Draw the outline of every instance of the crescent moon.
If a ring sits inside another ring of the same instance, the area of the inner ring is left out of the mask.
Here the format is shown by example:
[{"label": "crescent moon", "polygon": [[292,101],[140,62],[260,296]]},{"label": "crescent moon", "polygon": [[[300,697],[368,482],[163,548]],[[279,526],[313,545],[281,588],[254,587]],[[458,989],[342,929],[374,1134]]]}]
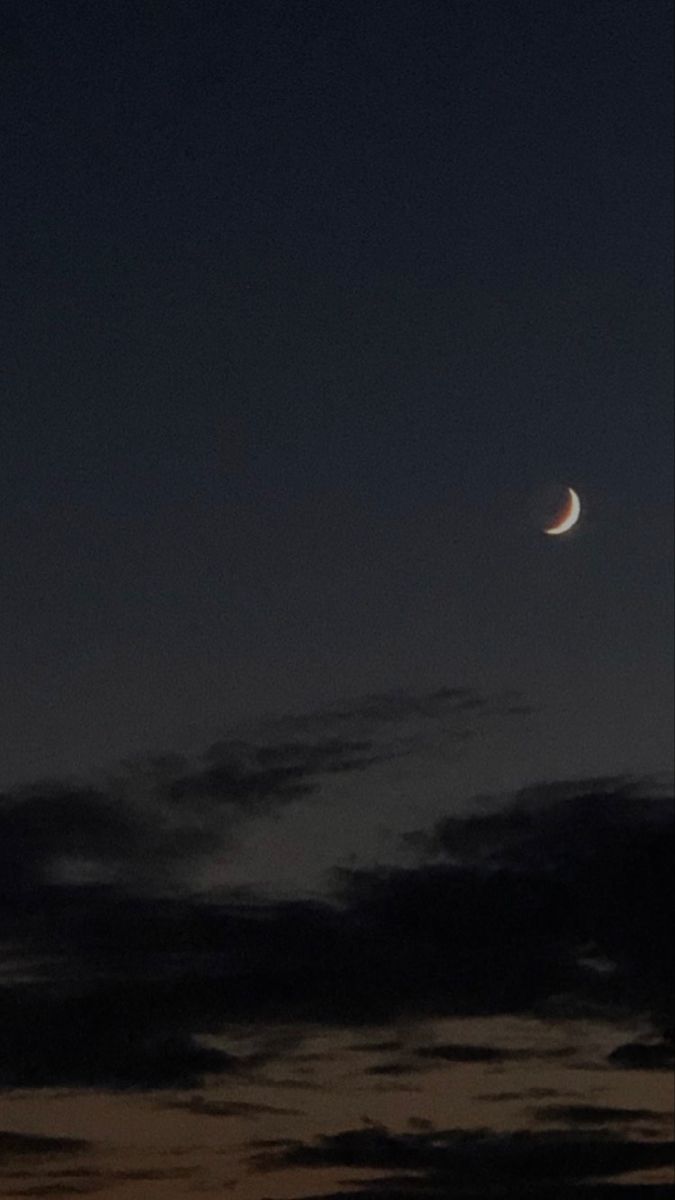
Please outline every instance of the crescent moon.
[{"label": "crescent moon", "polygon": [[555,536],[563,534],[571,529],[577,522],[579,518],[581,510],[581,505],[579,497],[572,487],[567,488],[568,497],[566,505],[563,511],[554,524],[544,528],[543,532],[548,535]]}]

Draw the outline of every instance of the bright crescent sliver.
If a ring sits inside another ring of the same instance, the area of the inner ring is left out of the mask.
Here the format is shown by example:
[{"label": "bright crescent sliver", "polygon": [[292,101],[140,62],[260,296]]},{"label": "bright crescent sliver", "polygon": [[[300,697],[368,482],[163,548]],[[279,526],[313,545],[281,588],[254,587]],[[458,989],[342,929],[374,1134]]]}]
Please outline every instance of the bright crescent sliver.
[{"label": "bright crescent sliver", "polygon": [[579,518],[581,507],[580,501],[576,492],[569,486],[567,490],[569,494],[569,502],[567,510],[560,522],[553,526],[544,529],[545,533],[552,536],[560,535],[568,531],[575,525]]}]

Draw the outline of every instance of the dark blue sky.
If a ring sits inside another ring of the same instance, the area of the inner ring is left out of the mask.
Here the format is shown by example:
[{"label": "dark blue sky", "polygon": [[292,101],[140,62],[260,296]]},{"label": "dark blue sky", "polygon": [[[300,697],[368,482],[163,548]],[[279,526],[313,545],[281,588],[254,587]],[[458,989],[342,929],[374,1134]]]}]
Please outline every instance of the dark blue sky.
[{"label": "dark blue sky", "polygon": [[[671,5],[618,0],[579,3],[359,2],[49,2],[3,0],[0,69],[2,180],[0,576],[0,782],[96,765],[264,711],[296,710],[388,688],[451,685],[520,690],[549,717],[549,735],[522,748],[530,773],[545,775],[551,754],[562,770],[659,769],[668,764],[672,665],[671,579]],[[529,516],[538,488],[573,483],[585,503],[579,536],[562,544],[542,537]]]}]

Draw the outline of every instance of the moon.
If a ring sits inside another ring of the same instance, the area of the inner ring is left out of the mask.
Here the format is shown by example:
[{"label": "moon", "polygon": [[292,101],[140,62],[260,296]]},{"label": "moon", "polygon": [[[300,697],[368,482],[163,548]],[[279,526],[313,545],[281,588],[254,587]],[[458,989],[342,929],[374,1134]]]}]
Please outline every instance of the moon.
[{"label": "moon", "polygon": [[569,531],[577,522],[579,518],[581,510],[581,505],[579,497],[573,488],[567,487],[567,498],[565,506],[557,517],[553,524],[545,527],[543,532],[551,536],[555,536],[563,534]]}]

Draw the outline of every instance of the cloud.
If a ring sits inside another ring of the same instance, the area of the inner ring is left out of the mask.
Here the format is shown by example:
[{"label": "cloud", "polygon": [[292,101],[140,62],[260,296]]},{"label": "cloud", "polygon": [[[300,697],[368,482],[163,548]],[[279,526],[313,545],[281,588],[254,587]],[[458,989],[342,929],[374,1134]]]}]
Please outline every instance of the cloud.
[{"label": "cloud", "polygon": [[412,1065],[403,1063],[383,1063],[373,1065],[365,1069],[365,1074],[371,1076],[398,1076],[412,1073],[415,1069]]},{"label": "cloud", "polygon": [[672,820],[672,799],[654,794],[652,780],[617,776],[541,782],[516,792],[505,806],[499,798],[481,802],[484,809],[490,803],[490,810],[467,816],[443,818],[426,838],[427,847],[464,863],[535,869],[560,869],[568,862],[577,869],[590,854],[596,854],[606,833],[618,851],[634,830],[640,835],[658,832]]},{"label": "cloud", "polygon": [[47,1156],[77,1154],[88,1150],[92,1144],[87,1141],[68,1137],[55,1137],[33,1134],[28,1134],[10,1131],[0,1131],[0,1164],[4,1166],[13,1159],[41,1155]]},{"label": "cloud", "polygon": [[661,1040],[654,1042],[636,1042],[624,1043],[615,1048],[610,1055],[608,1060],[610,1064],[615,1067],[628,1070],[659,1071],[671,1071],[675,1069],[675,1044],[671,1033]]},{"label": "cloud", "polygon": [[445,1063],[500,1063],[519,1056],[517,1052],[486,1045],[454,1044],[443,1044],[419,1047],[415,1053],[422,1058],[441,1061]]},{"label": "cloud", "polygon": [[[488,1191],[482,1182],[478,1189],[454,1181],[442,1180],[436,1184],[428,1181],[384,1177],[381,1182],[357,1184],[355,1190],[347,1185],[338,1192],[304,1195],[301,1200],[412,1200],[416,1198],[431,1200],[521,1200],[536,1196],[537,1200],[672,1200],[672,1185],[647,1184],[643,1185],[587,1183],[577,1185],[568,1183],[561,1187],[538,1184],[535,1191],[525,1181],[512,1187],[507,1183],[497,1182]],[[263,1196],[260,1200],[273,1200]]]},{"label": "cloud", "polygon": [[[0,990],[0,1087],[197,1088],[209,1076],[251,1072],[264,1062],[227,1051],[212,1040],[230,1028],[248,1026],[260,1034],[284,1024],[302,1032],[318,1025],[364,1029],[443,1017],[482,1016],[574,1016],[641,1021],[648,1016],[662,1029],[672,996],[673,964],[669,919],[673,886],[671,867],[672,815],[660,796],[641,795],[630,780],[614,789],[581,783],[543,784],[540,805],[531,789],[495,812],[442,822],[431,835],[442,847],[441,855],[412,867],[338,872],[332,900],[272,902],[181,894],[133,893],[132,885],[38,882],[4,894],[3,935],[27,968]],[[406,1062],[377,1064],[370,1070],[382,1076],[441,1062],[504,1063],[543,1054],[535,1049],[439,1043],[405,1055]],[[645,1041],[617,1045],[608,1067],[666,1067],[668,1046]],[[42,865],[42,819],[33,814],[23,822],[28,860]],[[589,969],[589,958],[615,963],[611,972]],[[92,845],[99,836],[98,818],[85,826]],[[52,835],[60,847],[67,827]],[[377,1042],[391,1043],[385,1028]]]},{"label": "cloud", "polygon": [[[570,1057],[576,1052],[574,1047],[550,1049],[540,1048],[508,1048],[490,1045],[452,1042],[424,1045],[412,1049],[406,1060],[377,1063],[366,1068],[364,1074],[371,1076],[389,1076],[419,1074],[442,1066],[466,1064],[475,1064],[492,1066],[515,1062],[540,1061]],[[390,1043],[394,1047],[402,1048],[399,1043]]]},{"label": "cloud", "polygon": [[[72,1188],[67,1192],[64,1183],[44,1184],[45,1175],[54,1173],[46,1170],[47,1164],[56,1160],[66,1160],[73,1156],[80,1156],[93,1148],[93,1143],[86,1140],[69,1137],[60,1137],[10,1131],[0,1131],[0,1184],[5,1184],[11,1179],[26,1179],[31,1181],[30,1188],[13,1191],[3,1190],[2,1195],[39,1196],[45,1194],[87,1194],[94,1189],[86,1185]],[[43,1187],[60,1189],[56,1193],[44,1192]],[[21,1169],[11,1169],[18,1163],[27,1165]],[[71,1176],[65,1168],[56,1173]]]},{"label": "cloud", "polygon": [[479,1063],[490,1064],[566,1057],[574,1052],[573,1048],[566,1048],[549,1051],[541,1049],[516,1049],[485,1045],[475,1045],[459,1043],[445,1043],[419,1047],[415,1052],[420,1058],[458,1064],[465,1063]]},{"label": "cloud", "polygon": [[62,783],[42,783],[0,795],[0,910],[22,902],[43,884],[69,883],[72,879],[103,882],[115,880],[133,889],[151,884],[164,884],[202,855],[211,853],[218,842],[216,829],[207,829],[191,814],[177,821],[168,810],[161,793],[163,783],[154,782],[152,791],[131,775],[98,788]]},{"label": "cloud", "polygon": [[510,1189],[515,1196],[519,1187],[528,1193],[568,1195],[567,1188],[620,1176],[635,1171],[665,1166],[673,1160],[673,1143],[622,1139],[603,1130],[591,1133],[470,1131],[459,1129],[392,1133],[384,1127],[369,1126],[320,1137],[310,1142],[298,1141],[277,1150],[257,1152],[253,1157],[253,1164],[262,1172],[281,1168],[347,1168],[383,1172],[381,1180],[345,1194],[349,1196],[481,1196],[501,1194],[498,1189]]},{"label": "cloud", "polygon": [[6,1197],[23,1197],[29,1200],[37,1200],[42,1197],[61,1196],[72,1197],[80,1195],[84,1196],[98,1194],[106,1185],[100,1182],[78,1183],[73,1184],[69,1181],[59,1183],[47,1184],[32,1184],[29,1190],[23,1189],[14,1189],[1,1193]]},{"label": "cloud", "polygon": [[420,719],[426,722],[430,720],[444,723],[461,713],[468,713],[491,716],[523,715],[532,711],[530,706],[524,705],[519,693],[511,692],[495,695],[485,695],[469,688],[442,686],[436,689],[421,693],[402,690],[368,695],[356,701],[338,703],[310,713],[290,715],[268,720],[264,727],[271,732],[291,730],[313,732],[340,727],[369,734],[383,725],[402,726]]},{"label": "cloud", "polygon": [[648,1121],[659,1123],[668,1122],[669,1114],[648,1109],[592,1105],[586,1104],[570,1104],[568,1105],[549,1105],[533,1110],[536,1119],[542,1122],[559,1122],[573,1126],[602,1126],[616,1124],[620,1125]]},{"label": "cloud", "polygon": [[523,1101],[529,1099],[544,1099],[558,1097],[562,1094],[558,1090],[551,1088],[537,1087],[533,1087],[518,1091],[509,1091],[505,1090],[491,1093],[480,1093],[476,1098],[482,1101],[493,1103],[499,1103],[513,1101]]},{"label": "cloud", "polygon": [[[567,985],[560,979],[563,1005],[585,992],[607,1006],[613,1001],[656,1013],[661,1021],[668,1019],[674,974],[673,944],[665,912],[672,911],[673,799],[648,790],[650,781],[615,778],[548,782],[517,793],[507,805],[482,814],[443,819],[427,839],[428,849],[455,866],[486,880],[486,893],[506,884],[525,921],[523,906],[529,893],[532,901],[528,930],[512,936],[514,966],[519,948],[524,949],[540,935],[543,970],[552,965],[544,941],[552,943],[558,968],[566,956],[570,972]],[[587,973],[586,986],[574,981],[572,963],[574,931],[578,947],[574,961],[578,974]]]},{"label": "cloud", "polygon": [[63,1086],[69,1087],[148,1088],[181,1088],[195,1086],[206,1074],[223,1074],[236,1068],[236,1057],[200,1043],[179,1019],[179,1010],[172,1010],[169,986],[148,987],[137,981],[124,983],[110,981],[57,997],[51,989],[34,991],[31,987],[7,989],[0,996],[0,1086],[7,1088]]},{"label": "cloud", "polygon": [[394,1052],[403,1048],[403,1043],[397,1039],[387,1039],[356,1044],[349,1047],[350,1052],[365,1053],[371,1054],[376,1053]]},{"label": "cloud", "polygon": [[176,778],[169,789],[173,799],[206,798],[241,807],[272,800],[282,804],[317,791],[320,776],[364,770],[377,763],[408,755],[437,739],[462,742],[475,734],[484,718],[521,715],[531,710],[518,703],[517,693],[486,697],[470,689],[443,687],[424,693],[404,691],[370,695],[353,702],[336,704],[314,712],[270,718],[245,731],[245,736],[218,741],[205,752],[197,768]]},{"label": "cloud", "polygon": [[141,828],[133,812],[127,807],[96,789],[71,787],[61,784],[46,784],[24,789],[0,797],[0,878],[2,891],[10,893],[43,880],[52,865],[59,860],[74,857],[85,859],[94,858],[107,862],[128,858],[132,854],[141,835]]},{"label": "cloud", "polygon": [[[2,1191],[2,1196],[34,1198],[46,1196],[64,1196],[69,1197],[93,1195],[109,1191],[118,1184],[137,1182],[151,1182],[185,1180],[193,1176],[194,1172],[188,1168],[175,1168],[169,1171],[155,1169],[103,1170],[92,1169],[53,1171],[41,1170],[39,1175],[27,1172],[12,1172],[11,1178],[23,1177],[31,1181],[29,1186]],[[45,1182],[47,1176],[53,1177],[53,1182]]]},{"label": "cloud", "polygon": [[463,740],[485,717],[499,712],[505,702],[459,689],[444,688],[429,694],[400,693],[368,697],[351,705],[259,722],[237,736],[226,737],[191,756],[175,754],[156,755],[125,762],[94,785],[77,781],[42,781],[0,794],[0,906],[19,891],[49,882],[117,882],[133,890],[169,886],[194,875],[195,864],[229,850],[242,823],[281,811],[291,803],[316,797],[330,776],[364,772],[386,761],[416,753],[431,739]]},{"label": "cloud", "polygon": [[320,776],[364,770],[392,754],[379,754],[372,741],[353,741],[331,738],[313,742],[286,742],[261,746],[235,742],[222,742],[211,747],[205,754],[206,763],[193,772],[180,776],[169,785],[168,792],[172,800],[212,800],[241,809],[263,804],[283,804],[318,791]]},{"label": "cloud", "polygon": [[161,1106],[166,1109],[185,1111],[200,1116],[220,1118],[242,1117],[252,1119],[267,1115],[282,1116],[294,1116],[301,1115],[301,1110],[278,1107],[264,1104],[259,1104],[236,1101],[209,1100],[202,1096],[193,1096],[186,1100],[170,1101]]}]

